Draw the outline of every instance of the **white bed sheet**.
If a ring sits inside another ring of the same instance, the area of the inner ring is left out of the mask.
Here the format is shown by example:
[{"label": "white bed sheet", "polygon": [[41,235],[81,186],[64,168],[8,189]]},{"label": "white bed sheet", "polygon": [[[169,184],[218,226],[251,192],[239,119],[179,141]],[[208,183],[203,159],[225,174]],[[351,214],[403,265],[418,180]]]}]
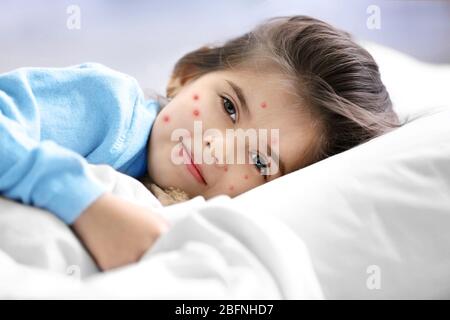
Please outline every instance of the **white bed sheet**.
[{"label": "white bed sheet", "polygon": [[168,299],[281,299],[323,298],[314,272],[306,248],[300,239],[279,221],[267,218],[255,219],[238,210],[228,208],[229,197],[219,197],[207,203],[200,196],[183,204],[183,211],[176,207],[180,204],[163,209],[156,198],[138,181],[115,171],[109,166],[90,166],[93,173],[115,194],[142,205],[152,207],[167,218],[173,226],[144,256],[138,263],[104,273],[100,273],[89,255],[68,227],[48,212],[5,199],[0,197],[0,298],[109,298]]}]

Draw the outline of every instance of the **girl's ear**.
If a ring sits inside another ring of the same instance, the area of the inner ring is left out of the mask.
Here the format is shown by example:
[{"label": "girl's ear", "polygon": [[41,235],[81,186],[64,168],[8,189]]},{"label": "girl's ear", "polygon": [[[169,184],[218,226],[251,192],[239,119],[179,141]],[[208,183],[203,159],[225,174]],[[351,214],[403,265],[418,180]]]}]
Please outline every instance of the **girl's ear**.
[{"label": "girl's ear", "polygon": [[204,46],[194,51],[189,53],[180,59],[177,63],[170,79],[166,88],[166,96],[171,99],[180,91],[182,87],[201,74],[201,70],[193,63],[197,61],[201,61],[201,58],[211,51],[211,48],[207,46]]}]

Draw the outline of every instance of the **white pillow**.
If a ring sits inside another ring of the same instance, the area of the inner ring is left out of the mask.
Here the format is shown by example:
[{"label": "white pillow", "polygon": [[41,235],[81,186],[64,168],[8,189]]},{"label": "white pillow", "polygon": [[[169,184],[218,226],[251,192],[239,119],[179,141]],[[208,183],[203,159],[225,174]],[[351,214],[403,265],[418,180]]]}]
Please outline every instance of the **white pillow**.
[{"label": "white pillow", "polygon": [[[420,63],[392,50],[372,45],[370,50],[379,62],[384,81],[391,94],[397,110],[401,117],[425,111],[429,113],[388,134],[352,149],[280,178],[235,198],[233,203],[252,214],[273,214],[285,221],[306,244],[312,257],[314,267],[326,298],[450,298],[450,107],[450,96],[446,87],[450,82],[450,67],[443,67],[441,73],[434,77],[437,67]],[[444,85],[443,79],[448,79]]]}]

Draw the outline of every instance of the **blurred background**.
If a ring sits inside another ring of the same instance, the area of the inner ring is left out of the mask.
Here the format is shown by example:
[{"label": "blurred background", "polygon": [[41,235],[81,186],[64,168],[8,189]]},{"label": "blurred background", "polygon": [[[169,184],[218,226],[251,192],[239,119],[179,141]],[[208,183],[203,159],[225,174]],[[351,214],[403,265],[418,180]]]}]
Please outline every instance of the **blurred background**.
[{"label": "blurred background", "polygon": [[[266,18],[283,15],[305,14],[322,19],[353,34],[357,39],[373,41],[397,49],[424,61],[440,64],[450,63],[450,1],[416,0],[316,0],[312,1],[290,0],[236,0],[218,1],[196,0],[191,1],[169,0],[71,0],[0,0],[0,73],[24,66],[66,66],[89,61],[98,62],[136,77],[143,88],[151,88],[165,95],[165,87],[175,62],[184,54],[203,45],[224,41],[248,31]],[[381,18],[374,24],[368,25],[368,21],[377,15]]]}]

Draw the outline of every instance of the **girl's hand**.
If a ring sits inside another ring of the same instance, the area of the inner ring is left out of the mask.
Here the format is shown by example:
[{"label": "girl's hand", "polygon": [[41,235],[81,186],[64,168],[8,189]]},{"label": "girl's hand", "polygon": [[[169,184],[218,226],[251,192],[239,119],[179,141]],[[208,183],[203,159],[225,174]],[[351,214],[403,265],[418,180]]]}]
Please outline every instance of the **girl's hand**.
[{"label": "girl's hand", "polygon": [[137,262],[141,257],[155,242],[161,234],[168,230],[169,226],[165,220],[147,208],[134,204],[109,193],[106,193],[101,196],[89,207],[82,213],[72,226],[74,230],[84,243],[97,263],[101,270],[106,270]]}]

